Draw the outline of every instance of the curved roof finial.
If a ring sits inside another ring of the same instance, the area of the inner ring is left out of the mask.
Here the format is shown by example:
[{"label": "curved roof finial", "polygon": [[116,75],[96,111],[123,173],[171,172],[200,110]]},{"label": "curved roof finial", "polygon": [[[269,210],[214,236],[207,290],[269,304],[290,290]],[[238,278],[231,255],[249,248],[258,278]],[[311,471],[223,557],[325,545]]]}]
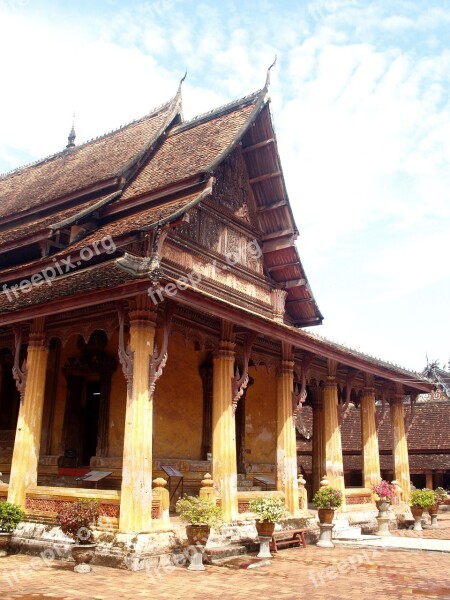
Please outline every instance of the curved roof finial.
[{"label": "curved roof finial", "polygon": [[75,140],[76,136],[74,127],[75,113],[73,115],[73,120],[71,130],[68,137],[68,143],[66,146],[66,148],[70,148],[75,147]]},{"label": "curved roof finial", "polygon": [[274,60],[272,63],[269,67],[267,71],[266,81],[265,84],[264,89],[266,89],[267,90],[270,85],[270,71],[275,65],[277,61],[277,56],[276,54]]},{"label": "curved roof finial", "polygon": [[177,94],[179,95],[181,93],[181,89],[182,85],[185,80],[187,76],[187,70],[186,70],[184,75],[181,79],[179,83],[178,91]]}]

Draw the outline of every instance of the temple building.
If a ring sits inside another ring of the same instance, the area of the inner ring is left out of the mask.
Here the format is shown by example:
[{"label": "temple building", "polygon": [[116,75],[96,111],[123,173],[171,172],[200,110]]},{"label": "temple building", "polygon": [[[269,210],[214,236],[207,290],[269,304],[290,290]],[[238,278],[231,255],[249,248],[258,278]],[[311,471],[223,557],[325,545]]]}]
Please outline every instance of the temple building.
[{"label": "temple building", "polygon": [[[299,514],[299,498],[296,430],[302,410],[311,410],[311,440],[308,484],[313,492],[324,476],[346,496],[345,508],[372,504],[371,485],[381,477],[376,407],[381,402],[390,415],[390,473],[399,483],[405,503],[411,486],[403,400],[431,391],[432,385],[422,376],[326,340],[302,329],[323,322],[295,244],[298,233],[286,190],[269,105],[267,82],[263,90],[190,120],[183,120],[180,88],[172,100],[138,120],[84,144],[76,145],[74,130],[64,151],[0,177],[0,327],[1,371],[0,404],[0,496],[25,507],[31,520],[54,514],[60,504],[81,497],[98,497],[104,518],[119,532],[147,532],[155,529],[162,518],[157,496],[152,493],[152,481],[173,471],[182,473],[184,492],[197,493],[205,474],[210,471],[225,522],[236,522],[248,507],[248,487],[261,483],[283,498],[291,515]],[[361,436],[361,479],[356,486],[345,480],[341,424],[356,397]],[[75,480],[91,471],[109,473],[92,488]]]}]

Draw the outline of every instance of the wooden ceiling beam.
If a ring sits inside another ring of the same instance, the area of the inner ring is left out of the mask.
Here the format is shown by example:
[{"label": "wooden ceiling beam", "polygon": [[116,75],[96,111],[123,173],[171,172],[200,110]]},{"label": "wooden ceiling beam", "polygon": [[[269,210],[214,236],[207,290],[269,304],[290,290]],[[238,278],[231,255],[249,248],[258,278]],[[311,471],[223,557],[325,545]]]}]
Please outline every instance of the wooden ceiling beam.
[{"label": "wooden ceiling beam", "polygon": [[293,288],[291,287],[303,286],[307,285],[307,283],[306,279],[300,278],[296,278],[298,279],[294,279],[283,282],[286,289]]},{"label": "wooden ceiling beam", "polygon": [[299,268],[299,262],[297,259],[296,261],[292,261],[287,263],[275,265],[274,266],[268,267],[268,271],[272,273],[272,272],[285,269],[286,268],[298,266]]},{"label": "wooden ceiling beam", "polygon": [[280,177],[281,175],[281,171],[275,171],[277,172],[263,174],[254,178],[249,179],[249,182],[251,185],[257,183],[265,181],[274,178]]},{"label": "wooden ceiling beam", "polygon": [[275,138],[270,138],[254,144],[253,144],[242,149],[243,152],[246,153],[252,152],[259,149],[263,148],[275,142]]},{"label": "wooden ceiling beam", "polygon": [[277,209],[277,208],[281,208],[285,206],[287,206],[287,204],[286,200],[280,200],[282,201],[278,201],[266,206],[259,206],[256,208],[256,212],[259,213]]}]

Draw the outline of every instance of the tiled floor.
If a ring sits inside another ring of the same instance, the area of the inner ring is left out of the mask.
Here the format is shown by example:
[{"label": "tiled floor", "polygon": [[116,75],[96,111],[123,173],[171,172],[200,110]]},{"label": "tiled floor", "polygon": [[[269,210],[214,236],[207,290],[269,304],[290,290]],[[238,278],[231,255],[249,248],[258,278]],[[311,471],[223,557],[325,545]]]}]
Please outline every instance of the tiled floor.
[{"label": "tiled floor", "polygon": [[[399,598],[438,599],[450,599],[450,554],[429,552],[337,547],[333,549],[322,549],[310,545],[305,549],[297,548],[280,551],[269,566],[250,570],[233,570],[222,567],[208,567],[201,573],[173,567],[150,572],[131,572],[95,566],[89,575],[74,574],[71,563],[54,561],[46,565],[41,559],[18,555],[0,559],[0,599],[5,600],[76,600],[80,599],[99,600],[143,598],[162,599],[174,598],[195,599],[273,599],[296,600],[301,598],[316,599],[343,599],[363,597],[379,600],[391,600]],[[423,536],[437,535],[442,539],[450,539],[450,514],[441,519],[441,529],[424,531]],[[405,532],[409,536],[421,536],[413,532]]]}]

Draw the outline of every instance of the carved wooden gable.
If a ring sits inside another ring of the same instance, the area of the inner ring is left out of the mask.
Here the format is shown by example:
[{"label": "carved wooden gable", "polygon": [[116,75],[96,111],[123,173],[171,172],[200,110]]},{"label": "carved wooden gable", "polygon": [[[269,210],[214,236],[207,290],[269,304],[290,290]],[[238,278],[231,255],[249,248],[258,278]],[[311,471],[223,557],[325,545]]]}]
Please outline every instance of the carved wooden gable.
[{"label": "carved wooden gable", "polygon": [[248,223],[255,223],[248,201],[249,187],[247,169],[239,147],[222,163],[218,167],[215,174],[216,181],[215,182],[212,195],[213,201],[229,210],[238,218]]}]

